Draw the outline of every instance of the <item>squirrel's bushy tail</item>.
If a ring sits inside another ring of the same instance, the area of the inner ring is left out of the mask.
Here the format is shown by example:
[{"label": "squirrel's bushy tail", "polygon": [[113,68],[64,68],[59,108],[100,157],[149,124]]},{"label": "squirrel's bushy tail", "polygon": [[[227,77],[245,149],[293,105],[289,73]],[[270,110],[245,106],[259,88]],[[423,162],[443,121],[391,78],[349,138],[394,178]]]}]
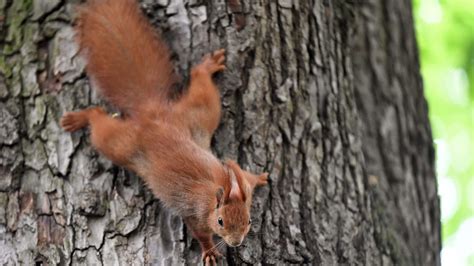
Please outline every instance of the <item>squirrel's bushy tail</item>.
[{"label": "squirrel's bushy tail", "polygon": [[93,80],[98,85],[103,96],[114,105],[126,112],[135,112],[146,100],[165,100],[176,78],[170,58],[169,50],[159,37],[141,11],[136,0],[89,0],[88,3],[79,8],[78,24],[76,28],[79,45],[87,60],[86,70]]}]

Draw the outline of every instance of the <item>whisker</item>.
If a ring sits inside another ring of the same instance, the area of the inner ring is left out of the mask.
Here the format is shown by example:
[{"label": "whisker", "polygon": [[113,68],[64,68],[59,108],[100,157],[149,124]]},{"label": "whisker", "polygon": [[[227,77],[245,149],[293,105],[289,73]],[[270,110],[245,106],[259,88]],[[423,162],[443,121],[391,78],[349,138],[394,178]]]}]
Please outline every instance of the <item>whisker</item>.
[{"label": "whisker", "polygon": [[226,245],[225,241],[223,240],[222,240],[217,244],[215,249],[218,249]]},{"label": "whisker", "polygon": [[205,251],[205,253],[215,250],[218,246],[224,242],[222,239],[221,241],[220,241],[212,247],[209,249]]}]

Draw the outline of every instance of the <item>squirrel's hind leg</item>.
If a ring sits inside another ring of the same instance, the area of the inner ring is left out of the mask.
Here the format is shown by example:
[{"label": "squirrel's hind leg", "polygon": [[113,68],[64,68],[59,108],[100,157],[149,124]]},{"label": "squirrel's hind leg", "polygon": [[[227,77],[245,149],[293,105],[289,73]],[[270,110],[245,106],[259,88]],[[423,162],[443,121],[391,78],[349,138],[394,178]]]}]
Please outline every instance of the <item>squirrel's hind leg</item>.
[{"label": "squirrel's hind leg", "polygon": [[61,120],[61,126],[67,131],[71,132],[90,125],[91,135],[91,141],[93,145],[97,150],[115,163],[124,166],[130,167],[131,159],[135,152],[137,147],[135,127],[129,121],[111,117],[102,108],[96,107],[75,112],[67,113]]},{"label": "squirrel's hind leg", "polygon": [[72,132],[76,131],[87,126],[89,122],[88,116],[89,110],[90,109],[85,109],[87,110],[83,110],[74,112],[69,112],[64,115],[61,119],[60,123],[62,127],[65,131]]}]

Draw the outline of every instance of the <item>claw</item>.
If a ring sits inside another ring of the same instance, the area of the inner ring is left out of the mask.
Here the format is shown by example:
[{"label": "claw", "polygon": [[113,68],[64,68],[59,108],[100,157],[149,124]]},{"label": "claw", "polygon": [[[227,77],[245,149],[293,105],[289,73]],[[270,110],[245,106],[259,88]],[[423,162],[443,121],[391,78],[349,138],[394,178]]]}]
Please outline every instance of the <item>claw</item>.
[{"label": "claw", "polygon": [[217,50],[212,53],[213,55],[213,57],[217,57],[221,56],[225,54],[225,49],[220,49],[218,50]]},{"label": "claw", "polygon": [[267,184],[268,182],[268,176],[269,174],[268,173],[265,173],[261,174],[258,178],[257,185],[258,185],[262,186]]},{"label": "claw", "polygon": [[200,69],[203,70],[208,73],[212,74],[225,70],[225,51],[224,49],[220,49],[204,56],[202,63],[200,63],[197,67],[196,65],[196,69]]}]

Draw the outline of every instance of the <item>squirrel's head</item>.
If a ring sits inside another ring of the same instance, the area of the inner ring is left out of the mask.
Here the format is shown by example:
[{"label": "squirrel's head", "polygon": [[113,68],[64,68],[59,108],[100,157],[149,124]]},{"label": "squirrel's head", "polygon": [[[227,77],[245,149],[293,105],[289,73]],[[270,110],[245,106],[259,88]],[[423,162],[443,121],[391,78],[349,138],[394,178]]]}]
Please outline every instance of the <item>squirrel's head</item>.
[{"label": "squirrel's head", "polygon": [[[249,231],[251,225],[250,210],[253,190],[256,184],[255,182],[249,182],[249,178],[257,178],[259,177],[241,169],[238,164],[230,160],[226,164],[228,182],[225,187],[219,188],[216,193],[216,203],[215,208],[211,213],[209,217],[209,224],[212,230],[218,235],[230,246],[235,247],[240,245]],[[265,178],[269,175],[265,173],[261,175]]]},{"label": "squirrel's head", "polygon": [[231,200],[226,203],[218,207],[211,216],[209,221],[214,232],[218,235],[230,246],[235,247],[240,245],[249,231],[251,222],[249,209],[245,205],[245,203],[238,200]]}]

